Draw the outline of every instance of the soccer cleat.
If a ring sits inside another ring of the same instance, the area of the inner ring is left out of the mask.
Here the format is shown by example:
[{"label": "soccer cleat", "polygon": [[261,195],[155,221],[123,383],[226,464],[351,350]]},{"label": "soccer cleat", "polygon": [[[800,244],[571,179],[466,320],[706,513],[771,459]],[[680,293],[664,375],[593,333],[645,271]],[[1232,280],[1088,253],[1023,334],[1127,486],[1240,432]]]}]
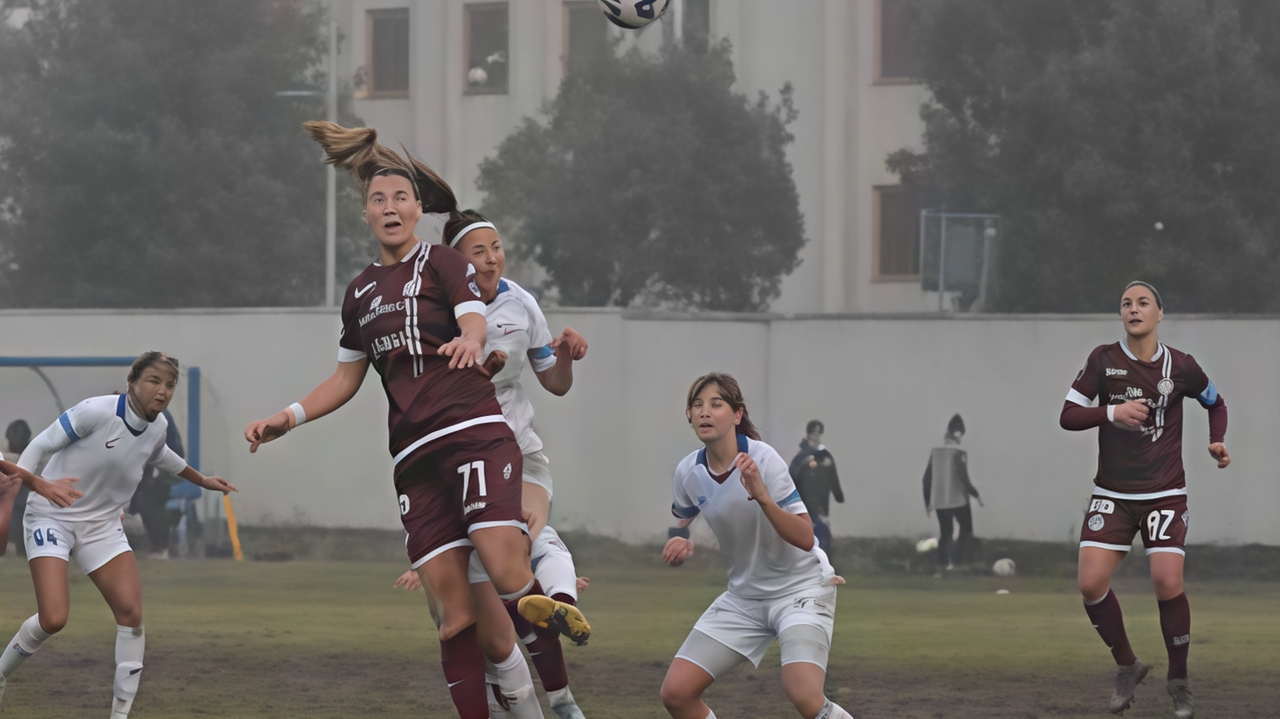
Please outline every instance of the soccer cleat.
[{"label": "soccer cleat", "polygon": [[543,595],[527,595],[518,601],[518,613],[532,624],[543,628],[554,627],[578,646],[586,645],[591,632],[590,625],[578,608]]},{"label": "soccer cleat", "polygon": [[567,686],[561,689],[552,691],[547,694],[551,707],[559,719],[586,719],[577,704],[570,690]]},{"label": "soccer cleat", "polygon": [[1137,685],[1145,678],[1150,668],[1140,660],[1136,659],[1132,665],[1121,666],[1117,672],[1115,689],[1109,705],[1110,712],[1114,714],[1120,714],[1129,708],[1134,699],[1134,695]]},{"label": "soccer cleat", "polygon": [[1173,701],[1174,707],[1174,714],[1177,719],[1192,719],[1194,715],[1194,703],[1187,679],[1173,679],[1168,681],[1167,691]]}]

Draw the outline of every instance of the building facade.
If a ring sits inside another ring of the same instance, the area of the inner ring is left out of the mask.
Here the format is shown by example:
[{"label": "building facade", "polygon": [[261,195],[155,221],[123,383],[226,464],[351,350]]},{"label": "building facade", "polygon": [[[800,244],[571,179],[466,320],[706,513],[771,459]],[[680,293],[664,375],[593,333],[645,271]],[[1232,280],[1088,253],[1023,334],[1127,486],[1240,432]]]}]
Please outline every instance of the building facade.
[{"label": "building facade", "polygon": [[911,80],[908,26],[903,17],[906,0],[673,0],[664,18],[639,33],[611,27],[595,0],[512,0],[505,2],[458,0],[334,0],[334,14],[344,37],[338,60],[339,75],[355,81],[355,112],[389,141],[401,142],[440,172],[470,207],[483,200],[474,186],[479,164],[527,116],[536,116],[543,103],[553,96],[571,63],[605,47],[608,35],[624,35],[624,44],[657,50],[665,33],[679,37],[697,33],[732,41],[739,89],[751,96],[762,90],[773,95],[791,81],[799,117],[790,128],[796,139],[789,149],[808,238],[799,268],[786,278],[772,310],[785,313],[918,312],[938,309],[937,293],[922,291],[919,273],[919,204],[884,166],[887,155],[900,148],[921,146],[920,106],[927,98],[926,89]]}]

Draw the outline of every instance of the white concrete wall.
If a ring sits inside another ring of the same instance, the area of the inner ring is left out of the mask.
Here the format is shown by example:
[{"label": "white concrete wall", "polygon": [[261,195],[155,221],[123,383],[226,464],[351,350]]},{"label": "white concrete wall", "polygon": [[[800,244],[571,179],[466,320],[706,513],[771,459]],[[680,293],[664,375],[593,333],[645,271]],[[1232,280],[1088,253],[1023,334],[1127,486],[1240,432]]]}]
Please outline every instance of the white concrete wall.
[{"label": "white concrete wall", "polygon": [[[919,482],[930,446],[938,441],[952,412],[964,415],[972,476],[988,505],[974,510],[978,535],[1064,541],[1076,535],[1095,466],[1095,433],[1065,433],[1056,424],[1063,396],[1093,346],[1118,339],[1120,328],[1112,317],[941,318],[837,317],[657,317],[605,311],[562,311],[548,314],[553,330],[569,324],[587,336],[590,354],[576,369],[576,388],[564,399],[530,388],[556,481],[555,523],[566,528],[583,527],[632,540],[658,538],[669,524],[670,474],[678,460],[698,445],[683,419],[683,397],[694,376],[713,369],[734,373],[744,388],[752,415],[767,439],[789,459],[808,419],[824,420],[848,500],[833,507],[833,528],[839,536],[918,536],[935,530],[923,509]],[[203,470],[224,474],[243,489],[234,500],[243,522],[296,518],[326,526],[397,527],[398,521],[386,451],[385,402],[374,374],[351,405],[249,456],[241,435],[244,425],[301,397],[334,369],[338,321],[335,313],[319,310],[235,312],[0,312],[0,355],[133,355],[155,347],[203,369]],[[1230,405],[1230,469],[1218,472],[1206,454],[1207,418],[1194,402],[1187,406],[1185,455],[1191,491],[1192,541],[1280,543],[1280,486],[1274,479],[1280,460],[1280,380],[1267,358],[1280,355],[1280,320],[1169,317],[1160,334],[1167,343],[1195,354]],[[57,416],[42,384],[30,370],[0,369],[0,425],[23,416],[39,431]],[[61,370],[52,374],[69,403],[122,386],[123,370]]]}]

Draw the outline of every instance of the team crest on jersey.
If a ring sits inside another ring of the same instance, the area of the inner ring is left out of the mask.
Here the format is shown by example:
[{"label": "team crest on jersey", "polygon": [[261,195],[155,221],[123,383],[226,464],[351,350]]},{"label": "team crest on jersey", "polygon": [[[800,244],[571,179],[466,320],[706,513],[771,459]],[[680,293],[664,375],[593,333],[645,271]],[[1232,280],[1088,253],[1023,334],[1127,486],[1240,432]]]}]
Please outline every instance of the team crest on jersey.
[{"label": "team crest on jersey", "polygon": [[1174,391],[1174,382],[1169,378],[1162,378],[1157,385],[1157,388],[1160,394],[1164,396],[1168,396]]},{"label": "team crest on jersey", "polygon": [[471,291],[477,298],[481,298],[481,293],[475,280],[473,279],[469,282],[468,286]]},{"label": "team crest on jersey", "polygon": [[512,466],[509,462],[504,468],[503,473],[504,479],[510,479],[512,471]]},{"label": "team crest on jersey", "polygon": [[1189,529],[1189,510],[1185,510],[1181,516],[1183,522],[1185,527]]},{"label": "team crest on jersey", "polygon": [[1104,517],[1100,514],[1093,514],[1088,521],[1088,528],[1092,531],[1098,532],[1104,527],[1105,521]]}]

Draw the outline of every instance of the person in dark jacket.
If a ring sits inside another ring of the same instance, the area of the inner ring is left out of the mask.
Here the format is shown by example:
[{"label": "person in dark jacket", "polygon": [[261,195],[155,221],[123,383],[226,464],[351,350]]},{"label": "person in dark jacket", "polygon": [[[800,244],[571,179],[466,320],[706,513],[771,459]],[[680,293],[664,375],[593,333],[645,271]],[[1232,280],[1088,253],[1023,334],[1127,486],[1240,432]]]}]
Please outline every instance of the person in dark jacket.
[{"label": "person in dark jacket", "polygon": [[[929,517],[936,509],[940,530],[937,551],[938,568],[953,569],[955,562],[964,560],[969,547],[973,542],[973,528],[969,497],[974,497],[981,507],[985,505],[970,480],[967,467],[967,453],[958,447],[965,432],[965,427],[961,415],[955,414],[949,422],[943,446],[932,449],[929,462],[923,477],[923,498]],[[959,524],[959,536],[953,541],[953,524]]]},{"label": "person in dark jacket", "polygon": [[812,420],[806,426],[806,437],[800,441],[800,450],[790,463],[790,474],[803,502],[807,508],[814,527],[814,532],[820,548],[826,553],[830,562],[832,553],[831,534],[829,523],[829,499],[833,495],[837,503],[843,503],[844,499],[833,457],[821,442],[825,427],[820,420]]}]

